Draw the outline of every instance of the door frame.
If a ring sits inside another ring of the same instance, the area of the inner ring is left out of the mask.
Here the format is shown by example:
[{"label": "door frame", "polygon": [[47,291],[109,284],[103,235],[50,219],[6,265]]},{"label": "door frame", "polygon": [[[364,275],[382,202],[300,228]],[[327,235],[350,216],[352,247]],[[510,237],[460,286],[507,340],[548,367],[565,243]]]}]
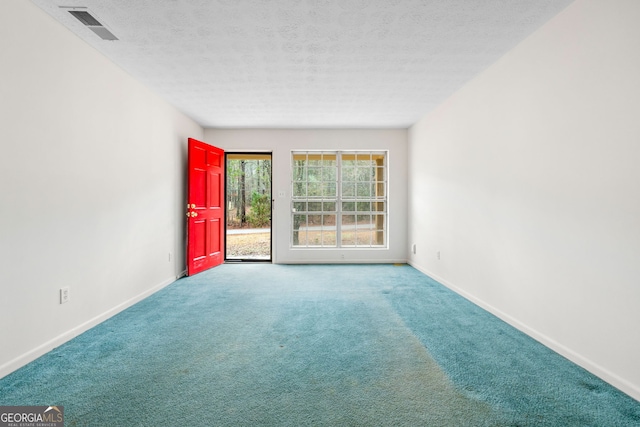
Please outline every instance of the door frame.
[{"label": "door frame", "polygon": [[[274,205],[275,201],[273,193],[273,151],[268,151],[251,150],[247,151],[225,151],[224,156],[224,171],[225,175],[224,186],[224,199],[225,203],[224,216],[224,263],[231,263],[254,262],[259,263],[273,263],[273,254],[274,250],[273,243],[274,215],[275,210]],[[271,217],[270,221],[269,250],[269,259],[264,259],[227,258],[227,228],[228,212],[227,195],[228,191],[227,168],[228,155],[267,155],[271,158],[270,183]]]}]

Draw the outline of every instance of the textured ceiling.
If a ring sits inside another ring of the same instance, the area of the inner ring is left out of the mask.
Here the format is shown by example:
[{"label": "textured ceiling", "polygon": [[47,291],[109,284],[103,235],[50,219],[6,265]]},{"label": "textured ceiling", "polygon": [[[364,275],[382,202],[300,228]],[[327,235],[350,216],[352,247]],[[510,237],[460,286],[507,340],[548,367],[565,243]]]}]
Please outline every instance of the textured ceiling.
[{"label": "textured ceiling", "polygon": [[[31,0],[69,29],[121,67],[205,127],[358,128],[409,127],[568,5],[574,0]],[[119,41],[104,41],[58,6],[84,6],[118,37]]]}]

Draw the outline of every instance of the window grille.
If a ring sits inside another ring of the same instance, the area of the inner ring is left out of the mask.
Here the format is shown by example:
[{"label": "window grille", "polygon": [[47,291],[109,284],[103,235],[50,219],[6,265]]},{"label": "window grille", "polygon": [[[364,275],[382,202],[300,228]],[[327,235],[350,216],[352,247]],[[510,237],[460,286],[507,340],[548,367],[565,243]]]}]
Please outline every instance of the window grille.
[{"label": "window grille", "polygon": [[292,156],[292,215],[291,246],[297,248],[351,248],[374,248],[387,246],[387,153],[382,151],[293,151]]}]

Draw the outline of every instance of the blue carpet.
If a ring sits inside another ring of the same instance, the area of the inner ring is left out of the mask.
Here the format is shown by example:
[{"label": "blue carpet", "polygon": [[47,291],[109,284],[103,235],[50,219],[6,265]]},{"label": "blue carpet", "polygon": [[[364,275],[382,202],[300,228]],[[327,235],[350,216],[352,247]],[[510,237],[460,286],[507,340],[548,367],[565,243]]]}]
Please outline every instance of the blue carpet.
[{"label": "blue carpet", "polygon": [[340,426],[640,426],[640,403],[607,384],[410,267],[385,265],[284,266],[267,264],[225,265],[177,282],[6,377],[0,380],[0,405],[64,405],[66,426],[289,426],[317,425]]}]

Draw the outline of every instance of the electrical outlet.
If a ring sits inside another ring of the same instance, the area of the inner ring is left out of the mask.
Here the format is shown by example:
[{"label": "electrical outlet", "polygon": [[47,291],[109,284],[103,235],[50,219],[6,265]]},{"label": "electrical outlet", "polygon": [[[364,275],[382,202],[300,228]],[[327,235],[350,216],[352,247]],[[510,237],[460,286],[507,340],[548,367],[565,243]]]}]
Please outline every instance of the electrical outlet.
[{"label": "electrical outlet", "polygon": [[64,287],[60,289],[60,304],[63,304],[69,301],[70,295],[70,288],[68,287]]},{"label": "electrical outlet", "polygon": [[412,253],[415,254],[417,253],[417,248],[416,244],[413,244],[412,247]]},{"label": "electrical outlet", "polygon": [[284,191],[279,191],[278,193],[278,197],[282,198],[286,197],[286,192]]},{"label": "electrical outlet", "polygon": [[172,254],[170,251],[168,254],[168,262],[171,262],[172,260]]},{"label": "electrical outlet", "polygon": [[441,252],[439,251],[437,251],[436,254],[438,260],[442,259],[441,258]]}]

